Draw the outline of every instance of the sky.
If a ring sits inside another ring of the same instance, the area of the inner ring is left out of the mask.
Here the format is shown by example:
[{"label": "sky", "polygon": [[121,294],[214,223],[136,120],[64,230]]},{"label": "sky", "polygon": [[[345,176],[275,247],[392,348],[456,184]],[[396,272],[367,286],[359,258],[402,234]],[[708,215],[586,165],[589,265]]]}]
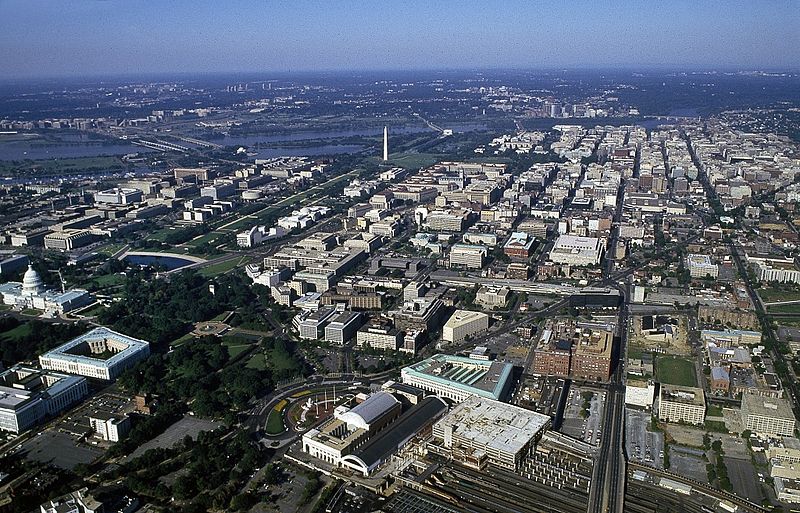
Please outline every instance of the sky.
[{"label": "sky", "polygon": [[658,67],[682,69],[800,69],[800,1],[732,0],[551,1],[389,0],[307,0],[0,0],[0,75],[7,78],[189,72],[267,72],[506,68],[637,68]]}]

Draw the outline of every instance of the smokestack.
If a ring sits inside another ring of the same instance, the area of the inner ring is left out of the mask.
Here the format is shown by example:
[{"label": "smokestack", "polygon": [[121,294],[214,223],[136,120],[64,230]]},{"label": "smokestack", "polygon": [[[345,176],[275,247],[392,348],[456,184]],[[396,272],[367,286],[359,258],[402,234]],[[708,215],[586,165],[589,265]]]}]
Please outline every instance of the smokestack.
[{"label": "smokestack", "polygon": [[383,149],[383,161],[385,162],[389,160],[388,141],[388,128],[386,125],[384,128]]}]

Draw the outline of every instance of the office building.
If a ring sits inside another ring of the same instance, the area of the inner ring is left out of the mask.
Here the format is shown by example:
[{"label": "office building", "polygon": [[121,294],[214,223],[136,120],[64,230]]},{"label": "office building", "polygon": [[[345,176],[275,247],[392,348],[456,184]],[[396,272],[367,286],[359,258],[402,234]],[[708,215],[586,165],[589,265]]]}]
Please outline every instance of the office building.
[{"label": "office building", "polygon": [[476,294],[476,303],[486,308],[492,309],[499,307],[504,307],[508,300],[511,291],[506,287],[498,287],[486,285],[481,287]]},{"label": "office building", "polygon": [[454,244],[451,249],[449,260],[450,267],[461,267],[469,269],[481,269],[488,252],[487,247],[480,245]]},{"label": "office building", "polygon": [[689,254],[686,258],[686,263],[692,278],[704,278],[708,277],[716,279],[718,276],[718,266],[712,263],[711,259],[708,255],[696,254]]},{"label": "office building", "polygon": [[388,350],[397,350],[401,345],[403,341],[403,333],[399,331],[390,324],[370,323],[359,329],[356,336],[357,346],[362,347],[368,346],[375,349]]},{"label": "office building", "polygon": [[361,313],[349,311],[339,313],[331,318],[330,322],[325,327],[325,341],[342,345],[347,342],[355,336],[359,328],[363,323],[363,317]]},{"label": "office building", "polygon": [[530,257],[535,238],[524,232],[513,232],[504,245],[503,250],[506,255],[511,258],[527,260]]},{"label": "office building", "polygon": [[442,318],[445,313],[444,308],[444,303],[438,298],[420,298],[404,301],[398,310],[393,311],[392,314],[397,328],[401,330],[430,330],[435,327],[439,326]]},{"label": "office building", "polygon": [[489,326],[489,316],[483,313],[479,312],[464,310],[456,310],[444,325],[442,337],[445,342],[452,343],[459,343],[463,341],[467,338],[486,331]]},{"label": "office building", "polygon": [[764,282],[793,283],[800,283],[800,272],[794,264],[794,260],[790,258],[782,259],[749,257],[751,256],[747,255],[747,261],[755,273],[758,280]]},{"label": "office building", "polygon": [[131,427],[130,418],[126,415],[113,414],[101,411],[96,411],[89,415],[89,423],[91,427],[99,437],[105,441],[118,442],[127,435]]},{"label": "office building", "polygon": [[705,398],[703,390],[699,388],[678,386],[665,384],[661,384],[661,388],[658,397],[658,416],[659,420],[667,422],[678,423],[682,422],[695,425],[703,425],[705,420]]},{"label": "office building", "polygon": [[316,340],[322,338],[325,332],[325,328],[330,321],[337,313],[334,307],[321,307],[314,311],[301,313],[298,329],[300,338],[305,339]]},{"label": "office building", "polygon": [[593,237],[582,237],[571,235],[560,235],[556,241],[553,248],[550,253],[550,260],[556,263],[566,264],[578,266],[597,265],[601,260],[604,249],[603,241],[599,238]]},{"label": "office building", "polygon": [[150,350],[148,342],[121,334],[104,327],[98,327],[40,356],[39,359],[41,368],[108,381],[113,381],[125,370],[132,367],[149,356]]},{"label": "office building", "polygon": [[102,191],[99,191],[94,194],[94,199],[96,203],[102,203],[118,205],[128,205],[134,203],[138,203],[143,201],[143,194],[141,190],[130,188],[114,188]]},{"label": "office building", "polygon": [[21,433],[38,424],[48,416],[54,416],[82,400],[88,393],[86,378],[16,365],[0,373],[0,430],[9,431],[16,434]]},{"label": "office building", "polygon": [[744,428],[757,434],[774,437],[793,436],[795,427],[795,419],[789,400],[782,398],[764,397],[755,393],[746,392],[742,394],[741,409],[741,415]]},{"label": "office building", "polygon": [[62,251],[71,251],[75,249],[89,245],[95,240],[95,236],[93,235],[91,230],[79,229],[62,229],[64,230],[48,233],[44,238],[44,248]]}]

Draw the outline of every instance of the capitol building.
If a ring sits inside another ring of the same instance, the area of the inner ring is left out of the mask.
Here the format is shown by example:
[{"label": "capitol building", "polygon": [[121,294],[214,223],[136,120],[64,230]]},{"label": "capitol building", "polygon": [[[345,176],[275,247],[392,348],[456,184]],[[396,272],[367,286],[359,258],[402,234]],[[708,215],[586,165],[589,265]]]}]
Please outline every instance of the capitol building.
[{"label": "capitol building", "polygon": [[32,308],[45,311],[50,314],[62,314],[91,304],[94,300],[87,290],[79,289],[72,289],[61,292],[47,290],[39,274],[29,265],[22,282],[9,282],[0,284],[0,295],[4,304],[20,309]]}]

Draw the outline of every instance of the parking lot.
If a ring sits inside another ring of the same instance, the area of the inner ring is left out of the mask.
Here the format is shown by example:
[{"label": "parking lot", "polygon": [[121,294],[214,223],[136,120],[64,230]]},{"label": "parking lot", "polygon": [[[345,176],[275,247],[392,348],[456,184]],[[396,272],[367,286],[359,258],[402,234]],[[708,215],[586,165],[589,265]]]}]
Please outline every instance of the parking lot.
[{"label": "parking lot", "polygon": [[[585,388],[573,387],[570,391],[565,408],[564,417],[561,429],[563,433],[595,445],[599,444],[602,431],[602,421],[606,392]],[[588,401],[588,408],[584,409],[585,401],[591,395]]]},{"label": "parking lot", "polygon": [[126,460],[135,458],[140,456],[150,449],[157,448],[169,448],[181,441],[188,435],[195,439],[201,431],[211,431],[221,426],[221,423],[189,416],[186,416],[173,424],[163,433],[152,440],[138,447]]},{"label": "parking lot", "polygon": [[670,471],[704,483],[708,483],[708,475],[706,469],[706,461],[702,458],[704,453],[702,450],[678,445],[671,445],[669,454],[670,464]]},{"label": "parking lot", "polygon": [[52,464],[60,468],[71,470],[79,464],[88,464],[103,454],[103,450],[86,443],[78,443],[72,436],[51,429],[38,434],[23,444],[20,452],[29,460]]},{"label": "parking lot", "polygon": [[651,416],[650,412],[626,409],[626,451],[629,458],[634,461],[659,468],[663,468],[663,461],[664,439],[663,433],[649,430],[651,420]]},{"label": "parking lot", "polygon": [[723,457],[728,472],[728,476],[734,489],[738,495],[742,496],[758,504],[760,504],[764,498],[760,484],[760,478],[756,474],[755,468],[750,460],[728,457],[728,456]]}]

